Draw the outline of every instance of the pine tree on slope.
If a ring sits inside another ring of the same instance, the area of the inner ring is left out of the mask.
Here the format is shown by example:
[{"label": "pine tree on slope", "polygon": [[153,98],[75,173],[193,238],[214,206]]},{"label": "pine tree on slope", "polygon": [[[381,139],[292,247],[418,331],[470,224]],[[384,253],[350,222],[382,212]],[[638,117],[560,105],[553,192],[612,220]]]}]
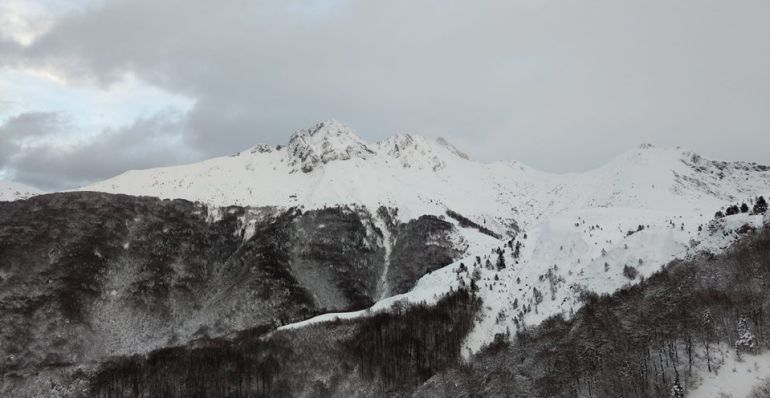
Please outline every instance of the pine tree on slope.
[{"label": "pine tree on slope", "polygon": [[766,212],[768,208],[768,204],[763,196],[760,196],[755,203],[753,209],[753,213],[756,214],[762,214]]}]

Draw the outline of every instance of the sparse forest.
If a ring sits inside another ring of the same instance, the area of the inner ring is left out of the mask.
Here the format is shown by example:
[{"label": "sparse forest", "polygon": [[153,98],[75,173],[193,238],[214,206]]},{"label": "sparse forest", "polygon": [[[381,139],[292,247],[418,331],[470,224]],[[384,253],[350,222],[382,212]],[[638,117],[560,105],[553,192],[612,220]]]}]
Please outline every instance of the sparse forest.
[{"label": "sparse forest", "polygon": [[446,383],[452,383],[456,396],[481,397],[493,396],[538,397],[666,397],[681,389],[686,391],[696,369],[714,371],[718,347],[730,347],[738,353],[750,352],[757,353],[770,348],[770,231],[766,230],[748,235],[725,253],[717,256],[705,253],[690,261],[676,261],[640,284],[626,288],[612,295],[599,296],[588,293],[584,299],[586,305],[569,320],[559,316],[550,318],[538,327],[518,332],[509,338],[501,336],[467,365],[443,374],[421,390],[421,396],[430,396],[446,388]]},{"label": "sparse forest", "polygon": [[401,395],[409,393],[436,373],[459,364],[461,345],[472,325],[474,317],[481,303],[477,297],[465,290],[460,290],[440,300],[436,306],[395,306],[392,311],[353,321],[340,321],[266,335],[267,329],[254,329],[231,340],[217,339],[196,342],[190,345],[159,350],[147,355],[115,358],[103,367],[93,379],[91,390],[93,396],[106,398],[129,397],[272,397],[307,396],[316,397],[362,395],[366,396]]},{"label": "sparse forest", "polygon": [[725,253],[717,256],[705,253],[690,261],[676,261],[643,282],[610,295],[584,294],[585,306],[568,320],[560,316],[551,317],[539,326],[496,338],[494,343],[466,362],[461,360],[461,347],[481,303],[472,292],[463,289],[441,300],[437,306],[394,307],[392,311],[353,321],[341,321],[267,335],[258,330],[230,341],[218,340],[158,351],[148,355],[116,359],[102,369],[92,387],[96,397],[162,396],[253,397],[278,396],[429,396],[504,397],[666,397],[687,392],[698,369],[715,370],[719,347],[731,347],[740,353],[762,351],[770,347],[770,231],[754,231]]}]

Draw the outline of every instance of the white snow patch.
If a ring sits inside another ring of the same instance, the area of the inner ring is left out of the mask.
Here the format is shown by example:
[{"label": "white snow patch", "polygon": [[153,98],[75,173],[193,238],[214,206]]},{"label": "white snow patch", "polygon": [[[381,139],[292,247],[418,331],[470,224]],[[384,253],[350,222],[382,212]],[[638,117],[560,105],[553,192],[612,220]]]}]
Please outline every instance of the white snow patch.
[{"label": "white snow patch", "polygon": [[38,189],[19,183],[4,180],[0,180],[0,202],[5,201],[12,201],[24,199],[44,193]]},{"label": "white snow patch", "polygon": [[742,353],[740,361],[733,350],[729,350],[723,353],[722,364],[710,374],[706,369],[700,369],[699,376],[702,382],[689,392],[688,397],[699,398],[723,398],[727,397],[740,398],[747,397],[754,387],[770,378],[770,350],[757,355]]}]

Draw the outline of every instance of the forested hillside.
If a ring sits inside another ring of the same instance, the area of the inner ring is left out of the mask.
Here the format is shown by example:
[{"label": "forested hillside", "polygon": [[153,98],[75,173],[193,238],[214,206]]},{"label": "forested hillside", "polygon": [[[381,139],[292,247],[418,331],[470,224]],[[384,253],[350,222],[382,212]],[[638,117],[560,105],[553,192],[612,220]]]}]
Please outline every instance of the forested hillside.
[{"label": "forested hillside", "polygon": [[407,395],[423,382],[439,371],[460,364],[460,345],[471,327],[481,301],[471,293],[463,289],[440,300],[436,306],[394,307],[394,311],[356,320],[319,324],[303,328],[266,334],[264,329],[250,330],[231,340],[208,340],[190,345],[160,350],[147,355],[116,358],[107,363],[92,376],[89,395],[100,397],[291,397],[366,396]]},{"label": "forested hillside", "polygon": [[418,391],[418,396],[441,396],[443,391],[452,391],[452,396],[579,397],[667,397],[676,389],[686,393],[699,383],[702,373],[731,370],[717,368],[724,356],[763,352],[770,347],[770,232],[766,226],[764,230],[748,230],[740,241],[721,255],[702,254],[690,261],[675,261],[645,281],[610,295],[598,296],[587,292],[584,298],[585,306],[568,321],[559,316],[548,319],[538,327],[530,328],[510,336],[500,335],[495,343],[473,358],[469,365],[445,372],[431,380]]},{"label": "forested hillside", "polygon": [[552,397],[666,397],[678,391],[685,394],[699,383],[703,373],[725,371],[720,365],[726,355],[748,356],[770,349],[770,230],[746,230],[743,238],[722,255],[703,253],[690,261],[675,261],[643,282],[610,295],[584,294],[585,306],[568,320],[558,316],[512,335],[499,335],[495,342],[465,362],[458,351],[480,304],[472,291],[462,290],[439,301],[436,307],[395,308],[390,312],[351,321],[324,323],[262,336],[258,329],[234,339],[200,342],[200,347],[189,346],[159,351],[148,356],[118,358],[102,369],[92,381],[92,391],[102,397],[155,396],[208,396],[227,397],[266,396],[379,396]]}]

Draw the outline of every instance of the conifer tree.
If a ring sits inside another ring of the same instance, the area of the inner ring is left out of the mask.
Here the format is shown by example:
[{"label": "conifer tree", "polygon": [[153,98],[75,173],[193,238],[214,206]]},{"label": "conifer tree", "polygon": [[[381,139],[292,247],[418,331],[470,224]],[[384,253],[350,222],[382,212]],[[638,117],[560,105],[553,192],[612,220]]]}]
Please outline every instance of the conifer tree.
[{"label": "conifer tree", "polygon": [[767,212],[768,206],[767,202],[763,196],[760,196],[756,201],[753,208],[753,213],[756,214],[762,214]]}]

